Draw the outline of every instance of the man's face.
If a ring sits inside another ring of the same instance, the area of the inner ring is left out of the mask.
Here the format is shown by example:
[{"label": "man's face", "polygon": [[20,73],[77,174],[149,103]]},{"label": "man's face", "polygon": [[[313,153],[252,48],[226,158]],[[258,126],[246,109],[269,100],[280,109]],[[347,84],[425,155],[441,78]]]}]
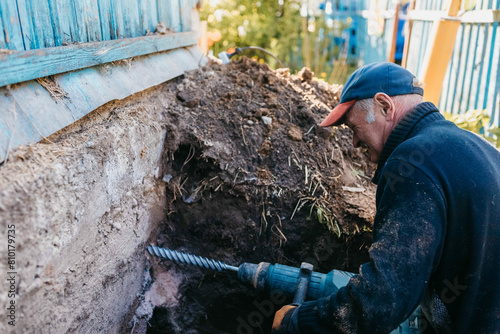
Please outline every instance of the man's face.
[{"label": "man's face", "polygon": [[386,130],[386,119],[377,106],[373,112],[375,117],[375,121],[368,123],[366,120],[366,112],[355,105],[349,110],[346,116],[345,123],[353,132],[353,147],[365,147],[368,149],[371,161],[376,163],[378,161],[384,145],[386,138],[385,134]]}]

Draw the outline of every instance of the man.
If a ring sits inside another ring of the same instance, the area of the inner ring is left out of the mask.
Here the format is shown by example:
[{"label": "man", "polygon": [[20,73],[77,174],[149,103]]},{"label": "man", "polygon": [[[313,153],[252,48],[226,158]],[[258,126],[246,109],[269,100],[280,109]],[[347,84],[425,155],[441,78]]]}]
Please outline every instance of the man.
[{"label": "man", "polygon": [[343,90],[340,103],[323,122],[322,126],[345,124],[353,130],[353,146],[367,146],[371,161],[379,163],[372,181],[377,185],[376,201],[377,209],[373,229],[373,243],[370,249],[370,262],[362,265],[359,274],[351,279],[348,285],[329,297],[303,303],[299,307],[288,305],[276,313],[273,330],[280,333],[390,333],[420,305],[424,315],[423,324],[426,333],[500,333],[500,152],[477,135],[458,128],[443,117],[432,103],[423,102],[423,90],[411,73],[397,65],[389,63],[374,63],[358,69],[348,80]]}]

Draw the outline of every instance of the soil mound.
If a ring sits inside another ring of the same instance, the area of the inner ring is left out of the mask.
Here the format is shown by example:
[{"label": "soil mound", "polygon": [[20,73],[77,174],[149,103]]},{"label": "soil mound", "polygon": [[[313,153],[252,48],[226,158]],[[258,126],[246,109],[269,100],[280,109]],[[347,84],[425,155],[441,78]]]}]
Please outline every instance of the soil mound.
[{"label": "soil mound", "polygon": [[[341,87],[314,80],[308,68],[292,76],[287,69],[271,70],[268,66],[243,57],[226,65],[211,62],[206,66],[162,86],[159,92],[170,104],[165,107],[167,132],[160,174],[167,188],[166,219],[152,241],[156,245],[221,260],[233,265],[245,262],[267,262],[298,266],[303,260],[312,263],[317,271],[327,272],[334,268],[356,272],[360,264],[367,260],[374,212],[374,186],[370,182],[373,166],[362,151],[352,148],[352,135],[348,127],[322,128],[317,125],[339,101]],[[154,258],[146,281],[147,289],[124,327],[150,333],[227,333],[244,332],[269,333],[273,315],[259,313],[259,301],[266,298],[241,283],[230,273],[218,273],[188,265],[180,265]]]}]

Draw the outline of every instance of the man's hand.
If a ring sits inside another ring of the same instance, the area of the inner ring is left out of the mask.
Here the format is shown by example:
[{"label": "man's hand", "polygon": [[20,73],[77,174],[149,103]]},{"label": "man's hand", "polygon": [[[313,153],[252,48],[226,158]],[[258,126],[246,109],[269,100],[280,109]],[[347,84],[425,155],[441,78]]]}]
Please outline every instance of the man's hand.
[{"label": "man's hand", "polygon": [[273,331],[273,333],[280,333],[280,328],[283,324],[283,326],[282,330],[284,330],[283,333],[285,333],[289,321],[292,313],[297,306],[290,305],[286,305],[276,312],[273,323],[272,327]]}]

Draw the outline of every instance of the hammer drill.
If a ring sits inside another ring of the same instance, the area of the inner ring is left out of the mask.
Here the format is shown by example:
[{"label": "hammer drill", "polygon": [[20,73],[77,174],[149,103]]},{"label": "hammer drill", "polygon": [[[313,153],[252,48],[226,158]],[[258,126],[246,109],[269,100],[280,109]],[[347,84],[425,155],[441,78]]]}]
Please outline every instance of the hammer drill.
[{"label": "hammer drill", "polygon": [[[350,279],[354,274],[338,270],[333,270],[327,274],[314,272],[311,264],[303,262],[299,268],[278,264],[272,264],[265,262],[261,262],[257,264],[243,262],[239,267],[232,266],[220,261],[150,245],[147,249],[150,254],[176,262],[189,264],[209,269],[220,271],[231,271],[236,272],[239,279],[243,282],[252,285],[255,289],[269,294],[276,291],[280,291],[283,296],[293,300],[293,305],[300,305],[306,300],[315,300],[332,294],[342,287],[347,285]],[[419,322],[420,318],[419,307],[413,314],[395,330],[389,334],[407,334],[420,333],[419,329],[420,327]]]}]

